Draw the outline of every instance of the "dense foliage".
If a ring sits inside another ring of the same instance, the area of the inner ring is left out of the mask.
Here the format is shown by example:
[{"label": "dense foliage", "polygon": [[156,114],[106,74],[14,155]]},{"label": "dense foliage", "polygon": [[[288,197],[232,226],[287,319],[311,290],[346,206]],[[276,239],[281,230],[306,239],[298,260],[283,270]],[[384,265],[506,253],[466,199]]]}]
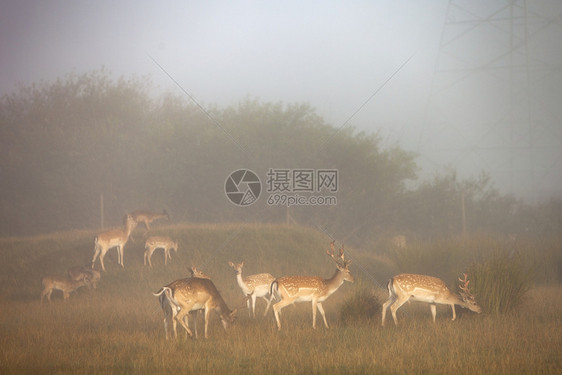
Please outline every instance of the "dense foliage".
[{"label": "dense foliage", "polygon": [[[308,104],[263,103],[249,98],[227,108],[201,108],[185,97],[168,94],[155,98],[151,94],[151,82],[146,79],[113,79],[108,72],[101,70],[82,75],[70,75],[53,83],[41,82],[0,98],[0,235],[16,235],[48,232],[73,228],[98,228],[102,221],[100,208],[102,199],[106,226],[119,225],[124,213],[135,209],[168,210],[174,221],[243,221],[276,222],[288,220],[320,228],[359,244],[390,233],[408,233],[426,236],[453,235],[462,232],[460,196],[464,196],[466,216],[469,230],[511,233],[523,230],[557,231],[561,228],[562,204],[556,200],[545,207],[531,207],[497,192],[486,175],[467,181],[456,181],[454,172],[435,177],[434,181],[418,183],[416,173],[415,155],[397,147],[383,148],[378,134],[357,133],[352,127],[337,128],[325,123]],[[337,206],[270,206],[264,197],[250,207],[237,207],[227,200],[224,191],[225,180],[230,173],[241,168],[251,169],[259,175],[265,195],[267,171],[271,169],[329,169],[338,171]]]}]

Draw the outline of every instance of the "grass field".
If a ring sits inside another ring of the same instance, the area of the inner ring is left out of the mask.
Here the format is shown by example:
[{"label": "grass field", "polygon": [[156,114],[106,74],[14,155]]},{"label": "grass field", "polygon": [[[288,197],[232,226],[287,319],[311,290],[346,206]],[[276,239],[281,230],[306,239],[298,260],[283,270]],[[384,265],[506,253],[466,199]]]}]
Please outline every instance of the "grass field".
[{"label": "grass field", "polygon": [[[235,271],[227,265],[228,260],[245,261],[245,273],[271,272],[275,277],[287,274],[315,274],[330,278],[335,269],[325,250],[329,242],[326,236],[305,228],[269,225],[181,225],[156,228],[155,233],[165,233],[179,239],[180,249],[166,268],[162,253],[157,251],[153,257],[153,270],[143,266],[142,229],[135,232],[135,241],[125,247],[125,270],[118,266],[114,249],[106,258],[106,269],[96,290],[80,289],[65,302],[59,294],[54,294],[52,303],[40,304],[41,276],[51,273],[63,274],[66,268],[90,262],[93,251],[93,232],[82,231],[28,238],[0,239],[0,374],[45,373],[85,374],[162,373],[275,373],[292,374],[315,373],[450,374],[454,373],[487,374],[562,374],[562,287],[558,284],[534,286],[528,293],[521,307],[509,314],[475,314],[459,308],[457,321],[451,321],[450,307],[438,306],[437,324],[432,324],[429,306],[415,303],[402,307],[398,313],[400,326],[396,327],[389,321],[384,328],[380,326],[380,312],[371,318],[344,324],[340,316],[340,305],[361,288],[372,287],[375,294],[385,298],[385,292],[373,283],[382,282],[392,273],[385,258],[358,250],[348,250],[353,262],[351,269],[357,280],[354,284],[346,283],[324,304],[330,329],[321,324],[313,331],[310,303],[304,303],[282,310],[283,331],[277,332],[272,313],[262,318],[265,302],[258,300],[258,318],[249,319],[247,309],[239,309],[237,323],[225,333],[216,316],[212,316],[209,339],[186,339],[184,332],[179,329],[179,340],[165,340],[162,314],[157,298],[151,294],[161,286],[187,275],[187,268],[194,264],[212,277],[230,308],[238,307],[244,302],[235,280]],[[374,280],[364,275],[363,270],[375,270]]]}]

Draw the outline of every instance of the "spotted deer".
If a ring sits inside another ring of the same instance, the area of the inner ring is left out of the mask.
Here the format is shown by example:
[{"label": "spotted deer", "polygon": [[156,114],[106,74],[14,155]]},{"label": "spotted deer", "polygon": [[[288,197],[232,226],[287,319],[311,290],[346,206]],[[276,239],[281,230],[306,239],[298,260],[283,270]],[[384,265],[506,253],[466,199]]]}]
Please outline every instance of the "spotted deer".
[{"label": "spotted deer", "polygon": [[233,323],[236,310],[230,310],[224,301],[213,282],[209,279],[197,278],[188,278],[175,281],[163,287],[153,295],[160,297],[163,293],[168,301],[167,304],[171,305],[172,314],[174,319],[186,330],[190,337],[194,336],[187,323],[187,314],[193,311],[204,309],[205,321],[205,338],[208,338],[208,326],[211,311],[215,311],[219,315],[224,329],[226,330],[229,324]]},{"label": "spotted deer", "polygon": [[171,255],[170,251],[173,250],[177,253],[178,249],[178,242],[174,241],[170,238],[165,236],[151,236],[146,240],[145,245],[144,261],[144,265],[148,264],[150,268],[152,268],[151,259],[152,255],[155,250],[160,248],[164,250],[164,257],[165,265],[167,265],[167,260],[171,259]]},{"label": "spotted deer", "polygon": [[150,230],[150,224],[154,221],[164,219],[168,220],[170,219],[169,215],[165,209],[162,213],[156,213],[144,210],[138,210],[132,212],[129,214],[137,224],[142,223],[145,227],[147,231]]},{"label": "spotted deer", "polygon": [[329,297],[346,281],[353,282],[354,279],[349,270],[349,266],[352,262],[344,260],[344,252],[343,245],[340,251],[339,258],[334,255],[334,240],[330,245],[330,250],[327,252],[335,262],[337,268],[333,276],[329,280],[318,276],[289,276],[281,277],[272,282],[271,287],[271,293],[275,295],[281,301],[274,304],[273,308],[278,330],[281,330],[281,324],[279,316],[281,310],[285,307],[296,302],[311,302],[313,319],[312,326],[314,329],[316,325],[316,309],[320,311],[326,328],[329,328],[325,315],[322,303]]},{"label": "spotted deer", "polygon": [[95,262],[98,257],[103,271],[105,271],[104,262],[104,258],[108,250],[113,248],[117,248],[118,256],[118,264],[124,268],[123,257],[124,247],[137,224],[133,219],[131,215],[127,215],[125,219],[125,224],[123,228],[112,229],[98,234],[95,238],[95,249],[93,258],[91,264],[91,268],[94,269]]},{"label": "spotted deer", "polygon": [[455,304],[477,313],[481,313],[481,309],[477,304],[474,297],[470,291],[468,286],[469,282],[466,272],[463,279],[459,278],[461,291],[460,296],[450,291],[446,284],[440,279],[432,276],[413,274],[402,274],[395,276],[389,280],[388,285],[389,297],[382,307],[382,327],[385,323],[386,311],[389,306],[390,308],[395,325],[398,325],[396,313],[399,308],[407,301],[417,301],[429,303],[434,323],[436,319],[436,304],[445,304],[451,306],[453,315],[452,320],[456,319]]},{"label": "spotted deer", "polygon": [[264,299],[267,304],[264,314],[265,317],[271,305],[272,297],[271,299],[270,288],[271,284],[275,279],[270,273],[264,273],[249,275],[245,277],[242,276],[242,269],[244,265],[244,262],[236,263],[229,261],[228,264],[236,270],[237,274],[236,276],[237,282],[242,292],[247,297],[247,305],[250,316],[255,318],[255,309],[256,299],[259,297]]},{"label": "spotted deer", "polygon": [[58,290],[62,291],[64,300],[68,300],[70,293],[75,291],[79,288],[83,286],[88,286],[90,282],[90,278],[86,277],[76,281],[67,276],[53,275],[46,275],[42,279],[43,290],[41,294],[41,304],[46,296],[46,299],[51,303],[51,295],[54,290]]}]

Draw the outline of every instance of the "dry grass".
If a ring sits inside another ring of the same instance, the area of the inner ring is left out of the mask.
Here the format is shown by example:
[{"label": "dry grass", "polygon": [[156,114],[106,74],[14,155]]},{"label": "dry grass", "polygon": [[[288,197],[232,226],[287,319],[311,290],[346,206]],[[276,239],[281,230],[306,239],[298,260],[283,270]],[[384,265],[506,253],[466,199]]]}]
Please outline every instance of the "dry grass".
[{"label": "dry grass", "polygon": [[[172,227],[184,245],[173,264],[164,269],[163,259],[155,260],[153,271],[143,267],[140,242],[125,251],[125,270],[115,264],[115,256],[107,258],[108,272],[103,274],[97,290],[80,289],[64,303],[60,295],[53,295],[53,303],[39,303],[41,267],[39,261],[48,258],[43,247],[47,240],[53,253],[67,253],[74,263],[91,254],[90,239],[75,238],[71,247],[58,238],[43,238],[26,245],[19,244],[2,247],[3,258],[13,264],[0,266],[7,281],[0,295],[0,374],[42,373],[87,374],[165,373],[232,374],[263,373],[279,374],[328,373],[510,374],[515,373],[562,373],[562,289],[561,285],[533,287],[520,307],[509,315],[477,315],[462,309],[457,320],[452,322],[450,307],[438,306],[437,324],[433,324],[428,305],[412,303],[398,311],[400,326],[396,327],[389,321],[386,327],[380,327],[380,313],[370,321],[360,320],[344,325],[339,318],[340,309],[346,297],[351,296],[360,285],[347,283],[324,304],[331,329],[325,329],[321,323],[313,331],[310,303],[304,303],[282,310],[283,331],[277,332],[272,314],[251,320],[246,309],[239,311],[237,323],[225,333],[216,316],[212,317],[209,339],[188,340],[181,330],[179,340],[165,340],[161,311],[157,299],[151,293],[160,286],[176,278],[198,257],[202,259],[211,246],[220,249],[238,228],[210,227],[192,229]],[[322,252],[322,238],[301,229],[248,226],[228,242],[227,251],[216,252],[204,271],[211,274],[231,308],[243,301],[235,281],[235,275],[225,260],[242,260],[244,252],[256,247],[251,256],[245,257],[249,270],[262,271],[258,266],[267,263],[269,247],[278,242],[285,242],[280,251],[287,251],[308,236],[320,242],[318,258],[304,256],[293,266],[288,262],[271,268],[279,273],[286,268],[301,269],[312,261],[322,264],[312,272],[329,278],[334,268]],[[9,273],[19,269],[35,272],[32,281],[20,274]],[[31,255],[32,261],[20,260],[12,247]],[[57,260],[47,266],[61,270],[68,265]],[[258,315],[264,310],[265,304],[261,299],[258,303]],[[86,243],[89,250],[75,249],[76,244]],[[17,291],[20,285],[25,289],[20,296]],[[360,262],[357,251],[355,261]]]},{"label": "dry grass", "polygon": [[438,310],[438,323],[432,324],[428,307],[413,305],[400,310],[400,326],[379,327],[379,321],[340,325],[336,316],[337,306],[328,305],[330,328],[312,329],[309,303],[286,309],[282,317],[285,323],[283,332],[276,331],[272,315],[252,321],[242,311],[236,325],[225,333],[214,316],[209,339],[187,340],[182,331],[177,341],[165,341],[162,323],[162,316],[155,297],[109,298],[86,291],[65,303],[61,300],[41,306],[37,301],[3,303],[0,318],[2,333],[0,341],[0,373],[26,373],[230,373],[415,373],[444,374],[459,373],[482,374],[543,373],[548,374],[560,373],[562,364],[562,287],[541,287],[533,290],[526,304],[518,313],[500,317],[464,314],[455,322],[450,321],[450,309],[443,307]]}]

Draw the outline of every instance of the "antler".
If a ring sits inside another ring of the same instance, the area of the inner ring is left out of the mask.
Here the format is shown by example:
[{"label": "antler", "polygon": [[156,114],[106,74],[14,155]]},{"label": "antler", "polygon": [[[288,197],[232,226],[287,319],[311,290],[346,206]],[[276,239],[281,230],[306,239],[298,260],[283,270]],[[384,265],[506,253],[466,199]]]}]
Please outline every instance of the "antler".
[{"label": "antler", "polygon": [[465,298],[469,298],[474,299],[474,297],[471,292],[469,286],[469,284],[470,280],[468,280],[468,276],[465,272],[464,274],[463,272],[464,278],[460,278],[459,276],[458,280],[462,283],[459,286],[460,291],[461,289],[461,293]]},{"label": "antler", "polygon": [[327,254],[331,256],[334,261],[339,265],[340,265],[340,259],[344,266],[350,263],[345,261],[344,249],[344,245],[342,243],[342,246],[339,251],[339,256],[335,256],[335,248],[334,243],[335,245],[335,240],[333,240],[330,244],[330,250],[327,250]]}]

